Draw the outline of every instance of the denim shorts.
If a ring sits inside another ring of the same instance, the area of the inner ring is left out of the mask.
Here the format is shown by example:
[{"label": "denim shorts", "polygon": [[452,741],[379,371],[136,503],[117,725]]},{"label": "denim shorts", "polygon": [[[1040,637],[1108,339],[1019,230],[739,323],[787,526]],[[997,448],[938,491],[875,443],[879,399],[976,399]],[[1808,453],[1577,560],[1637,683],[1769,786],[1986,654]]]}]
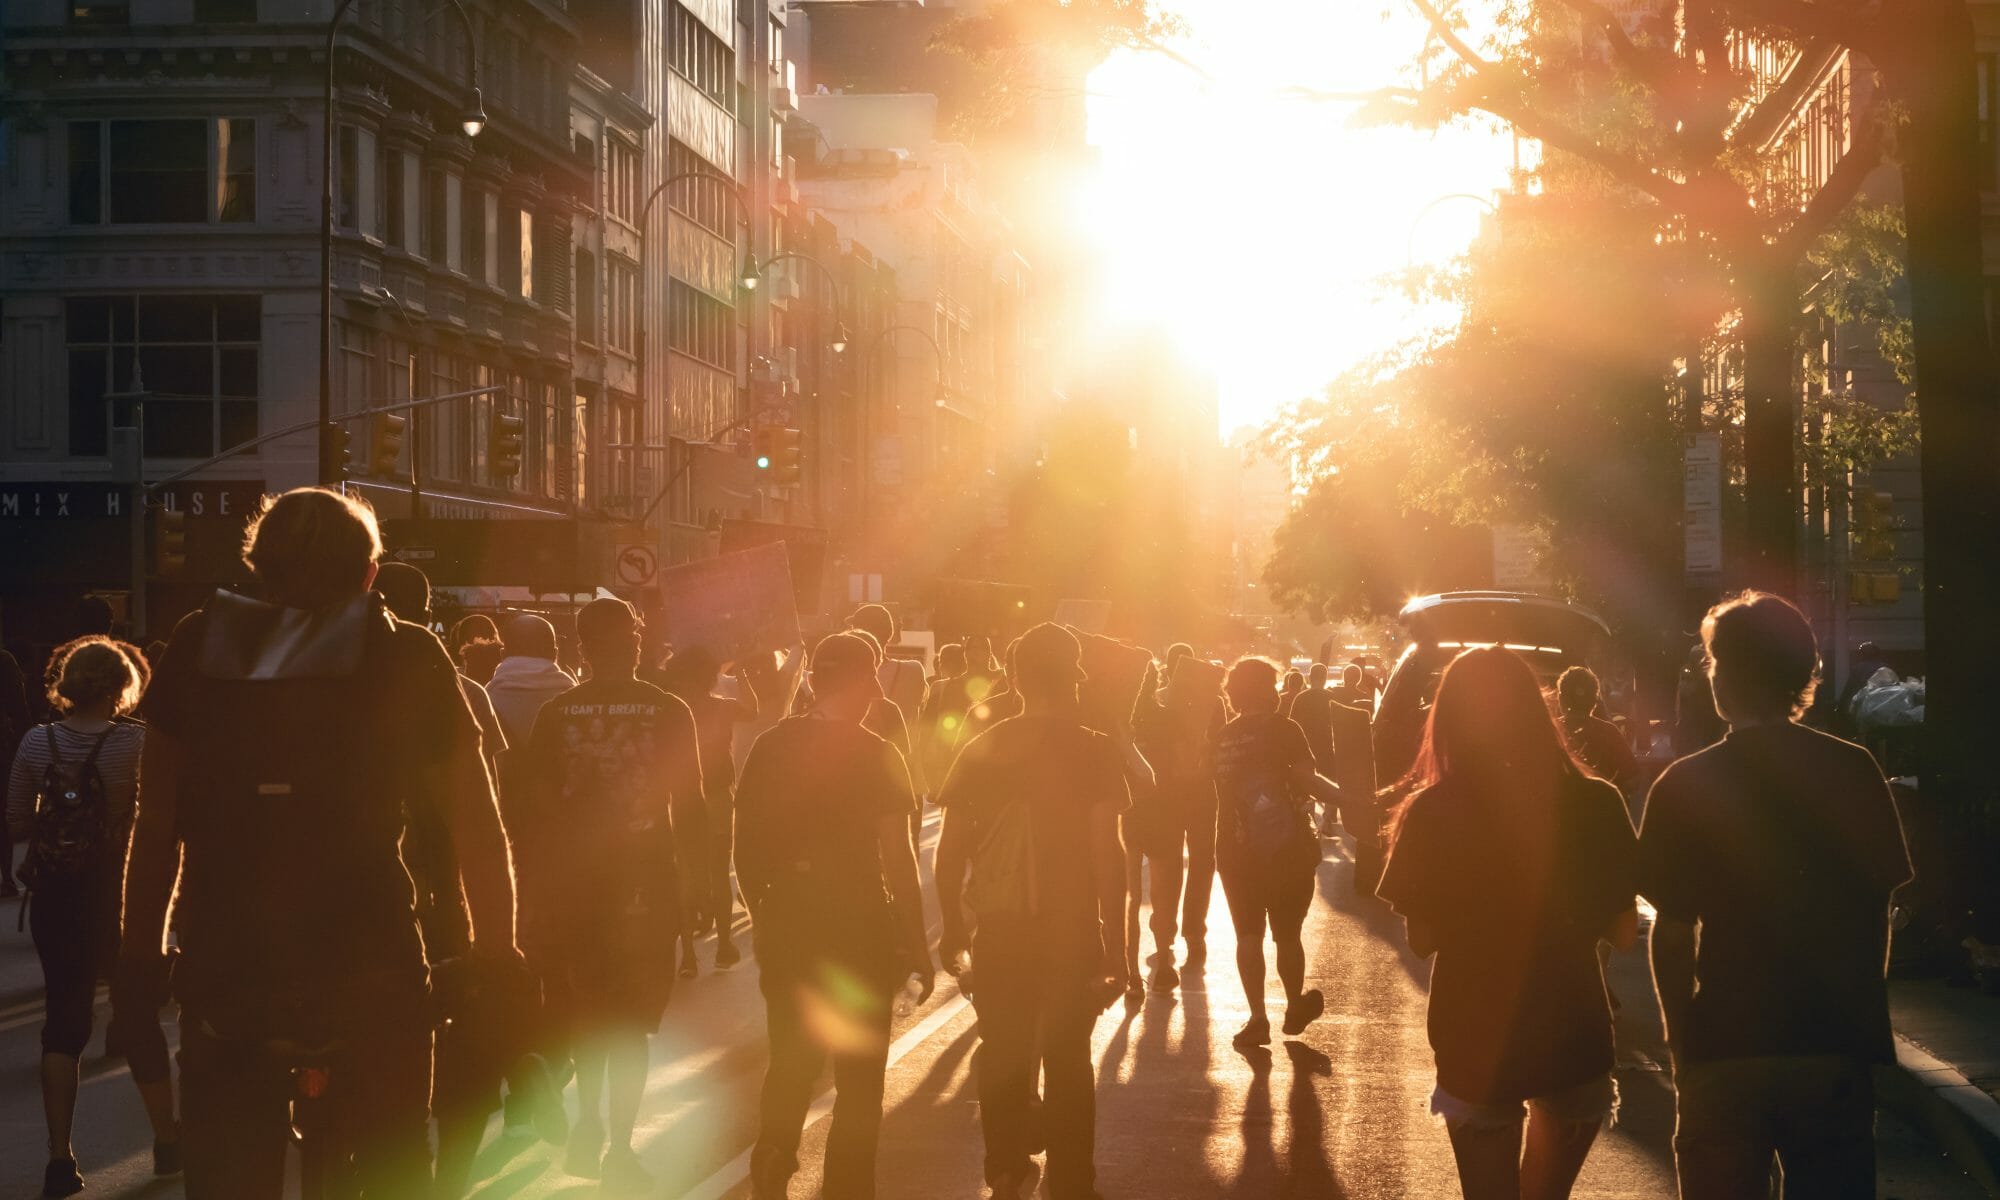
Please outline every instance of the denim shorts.
[{"label": "denim shorts", "polygon": [[1449,1128],[1494,1131],[1511,1128],[1523,1122],[1530,1107],[1559,1122],[1571,1124],[1601,1124],[1615,1120],[1619,1099],[1616,1083],[1610,1073],[1600,1076],[1555,1093],[1517,1102],[1482,1104],[1462,1100],[1439,1087],[1431,1094],[1431,1112],[1443,1119]]}]

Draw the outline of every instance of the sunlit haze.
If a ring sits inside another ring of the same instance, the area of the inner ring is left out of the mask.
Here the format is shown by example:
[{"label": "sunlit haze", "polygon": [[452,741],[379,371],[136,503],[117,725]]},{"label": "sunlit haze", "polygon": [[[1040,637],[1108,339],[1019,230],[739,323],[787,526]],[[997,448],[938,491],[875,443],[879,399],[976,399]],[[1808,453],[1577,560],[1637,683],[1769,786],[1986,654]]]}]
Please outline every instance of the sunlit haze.
[{"label": "sunlit haze", "polygon": [[1351,103],[1302,98],[1285,90],[1354,91],[1397,82],[1423,41],[1422,22],[1399,3],[1326,3],[1321,0],[1177,0],[1163,7],[1188,21],[1189,35],[1181,49],[1213,77],[1212,82],[1163,56],[1123,52],[1090,77],[1090,139],[1100,152],[1100,172],[1085,193],[1085,222],[1101,253],[1097,313],[1107,336],[1130,327],[1162,326],[1219,379],[1221,433],[1266,420],[1286,403],[1316,391],[1343,368],[1450,315],[1418,309],[1382,281],[1408,263],[1446,260],[1472,237],[1484,212],[1472,199],[1435,200],[1458,192],[1487,196],[1504,184],[1513,151],[1509,137],[1491,129],[1453,129],[1436,135],[1399,128],[1353,128]]}]

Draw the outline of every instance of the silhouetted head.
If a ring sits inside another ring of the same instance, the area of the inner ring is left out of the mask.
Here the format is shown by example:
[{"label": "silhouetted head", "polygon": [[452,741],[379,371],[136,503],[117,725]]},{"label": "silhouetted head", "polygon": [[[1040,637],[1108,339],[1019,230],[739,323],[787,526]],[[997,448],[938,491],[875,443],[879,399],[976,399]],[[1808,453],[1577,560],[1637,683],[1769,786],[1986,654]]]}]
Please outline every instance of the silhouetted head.
[{"label": "silhouetted head", "polygon": [[1310,667],[1307,677],[1310,688],[1314,690],[1318,690],[1324,687],[1328,676],[1328,669],[1325,664],[1315,662]]},{"label": "silhouetted head", "polygon": [[115,616],[113,608],[108,600],[100,595],[91,594],[79,597],[72,607],[70,624],[73,636],[80,637],[91,635],[109,635],[112,630]]},{"label": "silhouetted head", "polygon": [[431,619],[431,588],[427,575],[420,569],[410,564],[398,561],[388,561],[378,567],[373,589],[382,596],[390,612],[402,621],[428,627]]},{"label": "silhouetted head", "polygon": [[554,660],[558,655],[557,636],[554,626],[545,618],[534,614],[520,614],[509,620],[499,638],[508,657],[521,657]]},{"label": "silhouetted head", "polygon": [[849,630],[824,637],[814,648],[810,662],[810,681],[816,711],[844,712],[857,721],[864,716],[869,705],[883,694],[876,671],[879,650],[870,637],[858,631]]},{"label": "silhouetted head", "polygon": [[865,629],[852,628],[843,632],[851,634],[867,644],[873,653],[876,666],[880,667],[885,655],[883,642]]},{"label": "silhouetted head", "polygon": [[282,606],[315,609],[345,602],[370,588],[383,547],[374,510],[364,500],[325,488],[303,486],[264,500],[247,526],[242,554],[266,600]]},{"label": "silhouetted head", "polygon": [[968,660],[965,647],[957,643],[948,643],[939,649],[937,655],[937,671],[939,676],[945,678],[955,678],[967,673]]},{"label": "silhouetted head", "polygon": [[1448,665],[1440,678],[1412,778],[1419,787],[1456,779],[1485,783],[1506,782],[1537,791],[1551,791],[1562,776],[1576,769],[1531,667],[1519,654],[1499,646],[1464,650]]},{"label": "silhouetted head", "polygon": [[449,644],[454,654],[459,653],[462,647],[472,642],[481,640],[498,642],[502,640],[500,632],[492,619],[484,614],[474,613],[462,618],[454,624],[450,632]]},{"label": "silhouetted head", "polygon": [[1278,686],[1279,676],[1277,664],[1260,657],[1248,656],[1239,659],[1230,667],[1224,682],[1224,691],[1232,710],[1242,716],[1263,714],[1277,711],[1279,704]]},{"label": "silhouetted head", "polygon": [[1016,642],[1013,657],[1013,683],[1025,702],[1040,705],[1076,704],[1078,697],[1078,688],[1087,678],[1081,664],[1082,644],[1070,630],[1052,623],[1042,623],[1030,629]]},{"label": "silhouetted head", "polygon": [[1359,664],[1350,662],[1342,668],[1342,681],[1344,686],[1349,689],[1358,690],[1364,687],[1366,680],[1366,672]]},{"label": "silhouetted head", "polygon": [[104,715],[110,718],[130,712],[138,705],[148,673],[138,661],[135,649],[102,635],[92,634],[75,639],[58,648],[51,657],[46,676],[46,696],[53,709],[61,715],[91,711],[102,705],[108,705]]},{"label": "silhouetted head", "polygon": [[1572,666],[1560,674],[1557,683],[1558,705],[1564,713],[1579,716],[1587,716],[1593,712],[1601,695],[1600,679],[1588,667]]},{"label": "silhouetted head", "polygon": [[1702,633],[1717,712],[1732,724],[1796,719],[1810,706],[1819,681],[1819,658],[1816,638],[1808,620],[1792,602],[1771,593],[1747,591],[1716,604],[1703,618]]},{"label": "silhouetted head", "polygon": [[643,623],[629,602],[616,598],[604,597],[591,601],[579,610],[576,620],[577,634],[584,658],[599,676],[630,676],[637,668]]},{"label": "silhouetted head", "polygon": [[898,629],[893,613],[882,604],[865,604],[856,609],[849,617],[847,621],[849,628],[869,633],[880,647],[885,650],[896,644]]}]

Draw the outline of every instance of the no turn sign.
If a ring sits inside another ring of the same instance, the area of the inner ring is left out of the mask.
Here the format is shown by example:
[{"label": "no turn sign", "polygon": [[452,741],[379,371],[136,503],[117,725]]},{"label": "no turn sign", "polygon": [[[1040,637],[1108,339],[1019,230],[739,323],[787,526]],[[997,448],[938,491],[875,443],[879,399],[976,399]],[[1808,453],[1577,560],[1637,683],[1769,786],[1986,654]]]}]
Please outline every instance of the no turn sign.
[{"label": "no turn sign", "polygon": [[649,587],[654,583],[659,570],[657,551],[653,546],[641,543],[619,544],[615,557],[614,570],[615,580],[620,587],[632,589]]}]

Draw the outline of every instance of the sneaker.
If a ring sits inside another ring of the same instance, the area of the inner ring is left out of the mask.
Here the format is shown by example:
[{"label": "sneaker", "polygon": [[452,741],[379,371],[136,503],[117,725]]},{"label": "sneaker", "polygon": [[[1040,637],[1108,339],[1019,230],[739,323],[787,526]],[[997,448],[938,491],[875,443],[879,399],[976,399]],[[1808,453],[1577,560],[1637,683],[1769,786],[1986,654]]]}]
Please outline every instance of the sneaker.
[{"label": "sneaker", "polygon": [[1296,1002],[1288,1007],[1283,1027],[1285,1034],[1289,1036],[1298,1036],[1324,1012],[1324,998],[1320,989],[1309,989],[1301,994]]},{"label": "sneaker", "polygon": [[1270,1027],[1267,1019],[1255,1019],[1244,1026],[1232,1039],[1232,1045],[1239,1050],[1248,1050],[1252,1048],[1268,1046],[1271,1040]]},{"label": "sneaker", "polygon": [[679,971],[679,977],[683,979],[695,979],[698,975],[699,967],[693,943],[689,940],[682,955]]},{"label": "sneaker", "polygon": [[1041,1175],[1040,1164],[1030,1158],[1024,1165],[999,1172],[990,1183],[991,1195],[995,1200],[1022,1200],[1036,1195]]},{"label": "sneaker", "polygon": [[45,1169],[42,1196],[49,1199],[73,1196],[84,1189],[84,1181],[73,1158],[51,1158]]},{"label": "sneaker", "polygon": [[622,1195],[641,1195],[651,1192],[655,1185],[655,1180],[642,1164],[633,1150],[627,1146],[609,1150],[602,1159],[600,1175],[600,1188],[604,1193]]},{"label": "sneaker", "polygon": [[570,1175],[586,1178],[597,1178],[600,1174],[604,1158],[605,1133],[599,1126],[580,1125],[572,1130],[564,1156],[563,1170]]},{"label": "sneaker", "polygon": [[180,1174],[183,1169],[181,1144],[177,1140],[168,1142],[156,1141],[153,1147],[153,1175],[162,1177]]},{"label": "sneaker", "polygon": [[733,940],[725,934],[719,941],[715,960],[715,964],[718,969],[725,969],[737,965],[741,960],[741,954]]},{"label": "sneaker", "polygon": [[1171,962],[1163,962],[1155,968],[1150,981],[1151,990],[1155,992],[1170,992],[1179,985],[1180,975]]}]

